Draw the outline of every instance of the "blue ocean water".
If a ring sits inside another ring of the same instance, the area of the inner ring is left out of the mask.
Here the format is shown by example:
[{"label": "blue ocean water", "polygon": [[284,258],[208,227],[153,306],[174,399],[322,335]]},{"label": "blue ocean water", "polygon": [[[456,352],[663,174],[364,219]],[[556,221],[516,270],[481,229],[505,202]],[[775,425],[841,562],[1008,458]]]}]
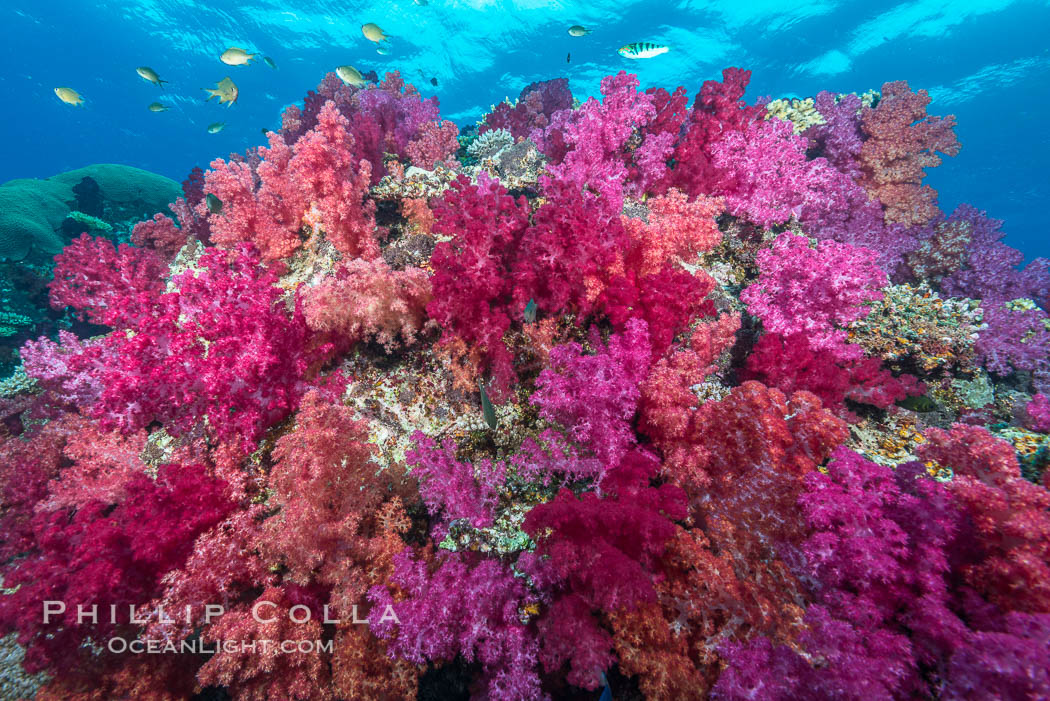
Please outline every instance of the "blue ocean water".
[{"label": "blue ocean water", "polygon": [[[278,126],[282,107],[298,100],[334,67],[350,63],[364,72],[398,69],[425,94],[439,96],[443,115],[461,125],[473,123],[495,103],[533,81],[565,76],[577,98],[596,94],[601,77],[624,68],[638,74],[643,87],[684,85],[692,96],[705,79],[718,78],[723,67],[735,65],[754,71],[747,98],[810,96],[822,89],[858,93],[898,78],[931,91],[931,114],[956,114],[962,153],[931,172],[928,182],[940,191],[943,210],[966,201],[1006,221],[1007,242],[1031,256],[1050,255],[1044,220],[1049,199],[1050,115],[1050,2],[1030,0],[924,0],[898,3],[857,0],[723,0],[550,2],[539,0],[252,1],[126,0],[106,6],[81,0],[4,1],[0,6],[0,182],[17,177],[44,177],[92,163],[113,162],[137,166],[181,180],[192,167],[261,142],[261,128]],[[240,99],[232,108],[205,102],[202,89],[231,75],[240,87]],[[617,47],[637,40],[664,43],[672,50],[652,60],[633,61],[617,56]],[[217,57],[231,45],[271,57],[276,65],[225,66]],[[385,56],[360,31],[363,23],[374,22],[392,37]],[[52,90],[57,86],[71,86],[86,99],[82,108],[62,104]],[[152,66],[168,83],[163,90],[137,77],[136,66]],[[145,107],[155,100],[174,105],[169,112],[151,113]],[[566,29],[577,23],[594,31],[576,39]],[[219,134],[207,134],[206,126],[220,120],[228,124]]]}]

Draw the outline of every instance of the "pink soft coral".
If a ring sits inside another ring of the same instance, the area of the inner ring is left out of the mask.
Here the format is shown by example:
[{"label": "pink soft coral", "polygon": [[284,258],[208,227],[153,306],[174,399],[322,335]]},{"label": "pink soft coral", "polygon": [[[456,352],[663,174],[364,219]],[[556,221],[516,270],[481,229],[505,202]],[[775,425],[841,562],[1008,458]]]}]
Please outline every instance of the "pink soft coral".
[{"label": "pink soft coral", "polygon": [[874,251],[831,241],[821,241],[814,250],[805,238],[786,233],[779,236],[771,248],[760,251],[757,258],[761,274],[758,281],[743,291],[741,298],[747,305],[750,313],[760,318],[766,330],[783,335],[802,334],[812,349],[832,352],[838,357],[857,357],[861,349],[845,344],[846,331],[841,327],[867,315],[870,310],[864,305],[882,298],[881,288],[887,284],[886,274],[876,265]]},{"label": "pink soft coral", "polygon": [[394,272],[382,259],[368,260],[357,258],[341,265],[335,275],[306,290],[303,297],[303,308],[307,324],[311,329],[335,333],[344,340],[351,342],[368,339],[380,344],[389,352],[414,341],[425,323],[425,308],[431,298],[430,281],[425,272],[416,267]]},{"label": "pink soft coral", "polygon": [[432,170],[439,161],[450,165],[459,146],[458,137],[459,131],[456,125],[451,121],[445,120],[439,123],[426,121],[420,129],[416,138],[407,144],[406,152],[413,165],[423,169]]}]

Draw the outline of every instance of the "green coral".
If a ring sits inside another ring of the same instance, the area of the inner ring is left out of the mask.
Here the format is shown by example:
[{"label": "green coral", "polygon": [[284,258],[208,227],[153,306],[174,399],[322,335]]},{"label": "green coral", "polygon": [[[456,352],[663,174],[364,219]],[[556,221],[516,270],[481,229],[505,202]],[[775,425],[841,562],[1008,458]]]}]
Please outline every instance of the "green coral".
[{"label": "green coral", "polygon": [[72,210],[68,215],[68,218],[87,227],[90,230],[95,230],[111,232],[113,229],[112,225],[98,218],[76,210]]}]

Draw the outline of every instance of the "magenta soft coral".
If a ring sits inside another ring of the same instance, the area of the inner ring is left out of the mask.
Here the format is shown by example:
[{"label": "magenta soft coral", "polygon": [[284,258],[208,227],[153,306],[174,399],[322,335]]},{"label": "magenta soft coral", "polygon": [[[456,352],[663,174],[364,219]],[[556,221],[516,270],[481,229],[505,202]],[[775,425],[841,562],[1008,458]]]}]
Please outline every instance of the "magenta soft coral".
[{"label": "magenta soft coral", "polygon": [[50,299],[53,308],[72,307],[93,323],[122,328],[133,326],[138,318],[150,315],[154,301],[164,290],[165,261],[154,251],[121,244],[116,248],[110,240],[82,235],[55,257],[56,263],[53,280],[49,283]]},{"label": "magenta soft coral", "polygon": [[635,443],[632,424],[639,397],[639,385],[648,372],[650,358],[649,339],[645,322],[638,319],[630,319],[622,336],[613,335],[605,348],[593,331],[591,342],[596,348],[596,355],[584,355],[579,344],[571,343],[555,347],[550,354],[550,367],[542,371],[536,382],[537,389],[529,401],[539,407],[542,418],[564,426],[573,440],[590,450],[607,466],[615,465]]},{"label": "magenta soft coral", "polygon": [[552,80],[532,83],[522,89],[516,102],[512,105],[505,101],[497,105],[484,119],[484,123],[478,130],[481,134],[493,129],[505,129],[516,139],[529,136],[535,129],[541,131],[547,127],[553,114],[558,111],[571,109],[573,100],[566,77]]},{"label": "magenta soft coral", "polygon": [[211,248],[198,261],[198,268],[175,276],[176,291],[158,297],[151,317],[139,319],[131,335],[118,331],[96,343],[76,345],[72,353],[41,341],[36,353],[39,371],[53,388],[75,393],[69,398],[91,403],[88,410],[106,426],[132,431],[159,420],[174,434],[186,432],[208,415],[210,431],[217,438],[238,438],[249,452],[267,426],[291,412],[304,388],[303,380],[310,364],[328,349],[311,347],[310,336],[300,309],[290,316],[278,302],[283,290],[275,286],[276,271],[260,267],[258,254],[246,247],[234,254]]},{"label": "magenta soft coral", "polygon": [[842,326],[868,315],[869,309],[864,305],[882,298],[881,288],[887,284],[886,274],[875,264],[875,253],[870,250],[830,241],[821,241],[814,250],[804,237],[786,233],[777,238],[772,247],[758,252],[757,259],[761,273],[758,281],[742,291],[741,300],[747,304],[750,313],[760,318],[766,330],[783,335],[802,334],[811,348],[832,353],[837,358],[858,357],[861,349],[845,344],[846,332]]},{"label": "magenta soft coral", "polygon": [[374,587],[368,596],[374,604],[370,615],[371,629],[378,635],[390,640],[390,652],[416,664],[451,661],[458,655],[481,666],[480,686],[471,696],[475,699],[509,698],[527,700],[544,698],[537,672],[538,651],[535,634],[519,618],[519,610],[535,600],[520,577],[498,560],[481,558],[473,553],[441,553],[432,564],[405,551],[395,558],[396,568],[391,581],[404,595],[401,600],[394,599],[386,586]]}]

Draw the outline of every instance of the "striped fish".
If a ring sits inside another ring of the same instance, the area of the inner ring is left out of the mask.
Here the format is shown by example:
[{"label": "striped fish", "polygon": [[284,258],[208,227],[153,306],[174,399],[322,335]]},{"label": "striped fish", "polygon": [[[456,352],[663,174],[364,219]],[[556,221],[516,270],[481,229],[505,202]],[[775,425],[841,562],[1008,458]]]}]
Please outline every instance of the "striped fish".
[{"label": "striped fish", "polygon": [[637,42],[620,47],[617,52],[623,57],[630,59],[640,59],[651,58],[667,52],[670,47],[647,42]]}]

